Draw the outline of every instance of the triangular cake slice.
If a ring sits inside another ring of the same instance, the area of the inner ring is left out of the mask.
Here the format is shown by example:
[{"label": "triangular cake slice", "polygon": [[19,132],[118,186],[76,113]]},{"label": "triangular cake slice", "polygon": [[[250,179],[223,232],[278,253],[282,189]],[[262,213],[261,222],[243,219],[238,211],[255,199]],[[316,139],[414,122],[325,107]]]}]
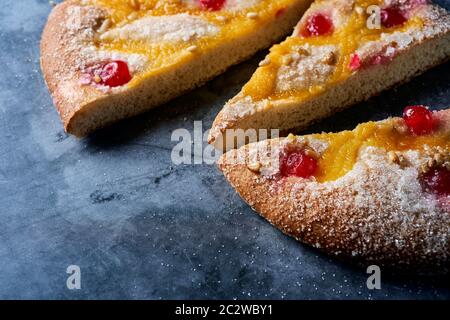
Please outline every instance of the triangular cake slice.
[{"label": "triangular cake slice", "polygon": [[305,14],[297,26],[292,36],[282,43],[273,47],[269,54],[240,93],[229,101],[216,118],[210,131],[209,142],[214,144],[219,149],[226,149],[235,147],[233,140],[227,147],[225,131],[231,129],[279,129],[283,132],[302,129],[317,120],[333,114],[352,104],[362,101],[387,89],[399,84],[428,69],[447,60],[450,56],[450,16],[445,10],[424,0],[317,0]]},{"label": "triangular cake slice", "polygon": [[373,263],[390,269],[423,271],[448,272],[450,264],[450,109],[433,113],[421,105],[406,108],[403,118],[390,118],[384,121],[363,123],[351,131],[286,137],[262,141],[231,150],[220,157],[219,166],[226,178],[248,204],[275,226],[288,235],[337,257],[369,266]]},{"label": "triangular cake slice", "polygon": [[77,136],[82,136],[120,119],[132,116],[161,104],[201,84],[258,51],[271,45],[281,37],[288,34],[310,4],[311,0],[68,0],[54,8],[43,33],[41,45],[41,62],[44,75],[66,130]]}]

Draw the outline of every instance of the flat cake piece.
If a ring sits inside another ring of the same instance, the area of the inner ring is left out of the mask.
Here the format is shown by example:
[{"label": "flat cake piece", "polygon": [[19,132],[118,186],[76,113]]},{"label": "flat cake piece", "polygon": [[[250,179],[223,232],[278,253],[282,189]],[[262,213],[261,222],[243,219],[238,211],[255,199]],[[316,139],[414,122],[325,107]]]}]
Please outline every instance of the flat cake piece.
[{"label": "flat cake piece", "polygon": [[269,46],[290,32],[310,4],[311,0],[68,0],[55,7],[43,32],[41,44],[41,64],[44,76],[67,132],[81,137],[118,120],[138,114],[163,103],[203,83],[233,65],[249,57],[259,50]]},{"label": "flat cake piece", "polygon": [[353,104],[367,99],[385,90],[402,83],[423,72],[447,60],[450,56],[450,15],[443,9],[424,0],[317,0],[305,14],[290,37],[279,45],[275,45],[250,80],[237,95],[226,104],[213,123],[208,140],[219,149],[228,150],[237,146],[233,140],[227,144],[225,132],[229,129],[279,129],[283,132],[290,132],[303,129],[315,121],[334,114]]},{"label": "flat cake piece", "polygon": [[413,272],[431,274],[448,273],[450,268],[450,109],[433,113],[423,106],[412,106],[405,109],[404,118],[390,118],[384,121],[363,123],[351,131],[316,134],[273,139],[247,145],[224,154],[219,161],[219,167],[227,179],[244,200],[257,212],[282,231],[298,240],[344,260],[365,266],[373,264],[394,272]]}]

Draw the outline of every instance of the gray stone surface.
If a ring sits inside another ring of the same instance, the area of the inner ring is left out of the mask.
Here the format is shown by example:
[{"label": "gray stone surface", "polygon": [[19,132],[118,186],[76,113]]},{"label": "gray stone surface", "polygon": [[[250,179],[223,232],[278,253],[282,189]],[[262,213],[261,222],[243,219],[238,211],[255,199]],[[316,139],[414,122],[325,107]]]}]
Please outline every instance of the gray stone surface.
[{"label": "gray stone surface", "polygon": [[[179,128],[192,129],[194,120],[202,120],[207,129],[225,101],[234,95],[251,74],[261,56],[233,68],[224,75],[164,107],[127,121],[82,140],[65,135],[39,70],[39,43],[41,31],[51,8],[46,0],[1,0],[0,16],[0,145],[0,298],[55,298],[70,299],[125,298],[129,299],[204,298],[347,299],[450,299],[449,279],[403,278],[383,277],[382,291],[367,290],[365,273],[334,260],[285,236],[256,215],[234,192],[213,165],[172,166],[170,155],[174,143],[170,140],[172,130]],[[450,64],[445,64],[407,84],[342,113],[311,128],[309,132],[351,128],[360,122],[400,114],[404,105],[420,103],[442,108],[450,104],[449,79]],[[66,267],[72,264],[80,265],[82,273],[82,290],[71,291],[66,288]],[[439,2],[449,8],[449,0]]]}]

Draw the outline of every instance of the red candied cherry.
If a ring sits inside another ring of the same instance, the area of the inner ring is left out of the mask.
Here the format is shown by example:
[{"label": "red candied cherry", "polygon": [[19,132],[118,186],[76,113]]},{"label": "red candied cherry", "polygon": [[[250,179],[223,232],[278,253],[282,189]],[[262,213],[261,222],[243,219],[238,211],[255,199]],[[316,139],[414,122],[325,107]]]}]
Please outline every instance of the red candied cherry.
[{"label": "red candied cherry", "polygon": [[355,53],[351,56],[350,61],[349,68],[353,71],[360,69],[362,65],[361,60],[358,54],[356,53]]},{"label": "red candied cherry", "polygon": [[92,76],[94,77],[94,81],[99,84],[111,87],[116,87],[124,85],[130,81],[132,77],[131,76],[127,63],[123,61],[117,60],[115,61],[107,62],[107,63],[95,66],[91,70]]},{"label": "red candied cherry", "polygon": [[403,118],[406,124],[412,133],[418,135],[422,135],[430,133],[433,131],[434,124],[433,113],[424,106],[420,105],[414,106],[409,106],[405,108],[403,114]]},{"label": "red candied cherry", "polygon": [[286,11],[287,11],[286,8],[282,8],[276,11],[278,12],[275,13],[275,17],[277,18],[280,18],[285,15]]},{"label": "red candied cherry", "polygon": [[425,191],[433,193],[439,196],[450,196],[450,171],[443,167],[437,167],[431,169],[427,172],[422,175],[421,180],[422,186]]},{"label": "red candied cherry", "polygon": [[407,19],[401,11],[400,9],[393,7],[388,7],[381,10],[381,23],[384,27],[389,28],[397,26],[404,24],[407,20]]},{"label": "red candied cherry", "polygon": [[295,176],[304,178],[308,178],[314,175],[317,169],[317,160],[314,158],[308,155],[303,151],[296,150],[289,152],[280,159],[280,171],[282,176]]},{"label": "red candied cherry", "polygon": [[330,17],[321,13],[317,13],[307,19],[306,23],[301,32],[301,36],[305,37],[318,36],[326,35],[332,33],[334,28],[333,23]]},{"label": "red candied cherry", "polygon": [[224,5],[226,1],[227,0],[200,0],[200,5],[205,9],[211,11],[217,11],[221,9]]}]

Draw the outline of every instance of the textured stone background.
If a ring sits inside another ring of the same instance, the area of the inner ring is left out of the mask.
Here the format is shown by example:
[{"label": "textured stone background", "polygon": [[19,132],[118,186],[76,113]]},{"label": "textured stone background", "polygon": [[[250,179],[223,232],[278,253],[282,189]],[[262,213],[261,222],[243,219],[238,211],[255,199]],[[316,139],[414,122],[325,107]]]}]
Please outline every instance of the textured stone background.
[{"label": "textured stone background", "polygon": [[[234,95],[250,76],[263,54],[248,62],[235,67],[219,78],[162,108],[122,123],[82,140],[65,135],[44,83],[39,69],[39,45],[40,35],[51,7],[47,0],[1,0],[0,14],[0,143],[0,298],[60,298],[67,299],[124,298],[137,299],[196,298],[355,299],[449,299],[448,279],[395,278],[383,277],[383,289],[375,292],[367,290],[365,273],[338,262],[285,236],[256,215],[234,192],[214,166],[202,165],[173,167],[170,156],[173,144],[170,140],[171,132],[178,127],[192,129],[194,120],[203,120],[206,130],[225,101]],[[360,122],[399,114],[406,104],[421,103],[440,108],[450,105],[449,78],[450,64],[446,64],[427,73],[408,84],[346,111],[311,128],[310,132],[351,128]],[[80,265],[82,272],[82,290],[71,291],[66,288],[66,267],[72,264]],[[450,10],[450,0],[438,1]]]}]

